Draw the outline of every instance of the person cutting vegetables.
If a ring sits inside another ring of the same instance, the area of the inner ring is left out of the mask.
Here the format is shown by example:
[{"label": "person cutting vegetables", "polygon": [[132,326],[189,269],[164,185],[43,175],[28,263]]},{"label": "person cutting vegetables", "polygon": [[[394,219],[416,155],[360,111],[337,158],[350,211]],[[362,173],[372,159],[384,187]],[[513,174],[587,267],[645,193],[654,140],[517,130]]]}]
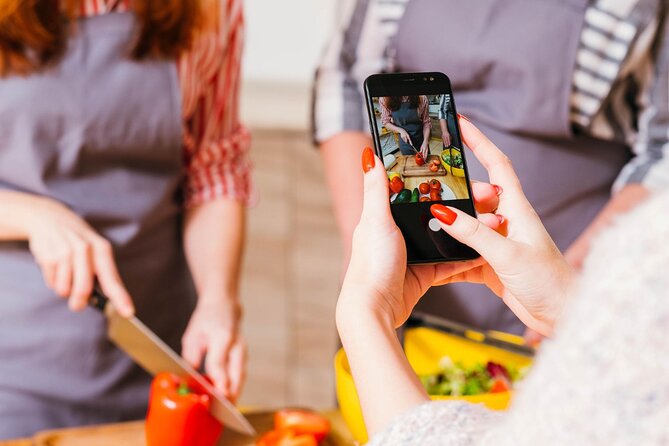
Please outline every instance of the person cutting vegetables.
[{"label": "person cutting vegetables", "polygon": [[429,153],[429,143],[431,128],[431,120],[429,114],[429,102],[427,96],[383,97],[379,99],[379,106],[381,113],[381,120],[383,125],[387,130],[395,133],[399,136],[398,141],[399,148],[402,155],[415,155],[418,151],[426,160]]},{"label": "person cutting vegetables", "polygon": [[34,1],[8,0],[0,3],[0,302],[0,438],[27,436],[40,429],[118,421],[145,416],[150,378],[107,340],[104,315],[85,307],[95,281],[122,315],[135,314],[197,368],[202,365],[219,389],[234,400],[244,379],[245,346],[239,330],[238,280],[245,214],[244,207],[251,194],[248,155],[249,135],[238,119],[238,93],[243,21],[241,0],[164,1],[150,0],[98,0]]}]

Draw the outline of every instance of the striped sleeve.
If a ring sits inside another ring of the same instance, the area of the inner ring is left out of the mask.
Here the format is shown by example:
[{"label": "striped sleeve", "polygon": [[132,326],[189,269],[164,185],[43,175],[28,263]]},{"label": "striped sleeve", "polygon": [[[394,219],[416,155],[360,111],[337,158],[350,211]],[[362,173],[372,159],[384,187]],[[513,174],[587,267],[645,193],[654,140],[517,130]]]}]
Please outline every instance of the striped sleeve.
[{"label": "striped sleeve", "polygon": [[220,21],[217,31],[199,37],[191,51],[180,58],[178,66],[182,90],[184,122],[185,204],[188,207],[220,198],[234,199],[247,203],[251,200],[252,190],[248,152],[250,141],[249,134],[239,120],[239,103],[240,69],[243,44],[243,20],[242,0],[221,0]]},{"label": "striped sleeve", "polygon": [[656,61],[651,71],[652,79],[642,97],[642,108],[638,122],[638,136],[633,146],[635,156],[624,168],[614,186],[614,190],[618,190],[628,183],[636,183],[641,184],[652,190],[666,190],[669,186],[669,20],[664,20],[664,28],[658,36],[656,51]]},{"label": "striped sleeve", "polygon": [[343,4],[341,18],[327,46],[316,72],[312,101],[312,130],[314,139],[318,144],[344,131],[369,131],[362,87],[362,83],[368,75],[388,70],[389,58],[387,52],[389,42],[397,29],[397,22],[403,14],[407,0],[346,0]]}]

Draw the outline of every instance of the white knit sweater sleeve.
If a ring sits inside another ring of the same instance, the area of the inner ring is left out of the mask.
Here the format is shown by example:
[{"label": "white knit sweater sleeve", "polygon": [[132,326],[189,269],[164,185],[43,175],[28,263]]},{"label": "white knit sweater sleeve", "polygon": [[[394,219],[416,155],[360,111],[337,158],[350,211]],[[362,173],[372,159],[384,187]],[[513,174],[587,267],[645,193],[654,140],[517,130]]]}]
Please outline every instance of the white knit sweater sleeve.
[{"label": "white knit sweater sleeve", "polygon": [[482,407],[458,403],[435,403],[419,407],[397,418],[388,429],[373,439],[372,445],[498,445],[669,445],[669,220],[669,194],[665,193],[652,199],[629,215],[622,217],[595,242],[576,291],[552,340],[545,342],[529,376],[519,386],[512,408],[497,419]]}]

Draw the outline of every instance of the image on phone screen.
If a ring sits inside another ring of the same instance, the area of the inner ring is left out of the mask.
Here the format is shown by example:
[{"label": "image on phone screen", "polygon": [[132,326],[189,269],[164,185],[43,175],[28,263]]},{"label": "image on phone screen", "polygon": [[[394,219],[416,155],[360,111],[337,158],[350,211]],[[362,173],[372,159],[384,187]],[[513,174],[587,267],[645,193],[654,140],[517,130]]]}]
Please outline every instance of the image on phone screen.
[{"label": "image on phone screen", "polygon": [[403,235],[407,251],[407,261],[411,264],[435,263],[470,259],[478,257],[476,251],[454,239],[443,230],[430,209],[435,204],[454,207],[472,216],[476,215],[472,198],[466,159],[458,125],[456,106],[448,77],[444,73],[430,72],[426,73],[382,73],[369,76],[364,84],[367,109],[376,153],[382,160],[388,177],[390,209],[394,220]]},{"label": "image on phone screen", "polygon": [[447,93],[427,95],[373,97],[372,100],[380,147],[390,184],[390,200],[393,205],[420,202],[433,202],[468,199],[469,195],[462,154],[462,145],[460,141],[451,95]]}]

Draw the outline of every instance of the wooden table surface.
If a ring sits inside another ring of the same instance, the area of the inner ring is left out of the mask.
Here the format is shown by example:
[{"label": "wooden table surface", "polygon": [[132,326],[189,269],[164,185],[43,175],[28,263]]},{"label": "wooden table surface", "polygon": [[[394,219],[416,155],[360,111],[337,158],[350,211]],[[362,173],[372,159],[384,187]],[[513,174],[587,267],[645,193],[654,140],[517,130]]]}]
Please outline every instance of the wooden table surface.
[{"label": "wooden table surface", "polygon": [[[461,199],[469,197],[465,178],[461,177],[457,177],[451,174],[439,175],[435,173],[431,173],[430,175],[424,176],[404,177],[405,188],[411,190],[418,186],[421,182],[429,182],[430,179],[435,178],[439,180],[453,191],[456,197]],[[397,155],[397,163],[389,170],[400,173],[403,171],[406,160],[409,156],[405,155]]]},{"label": "wooden table surface", "polygon": [[[81,427],[39,432],[31,438],[6,441],[0,441],[0,446],[141,446],[145,446],[144,421],[131,422],[96,426]],[[331,424],[333,430],[323,446],[351,446],[356,445],[338,410],[322,412]],[[245,411],[244,413],[260,435],[272,429],[274,411],[261,410],[257,411]],[[219,442],[219,446],[250,446],[255,445],[256,439],[239,435],[229,430],[225,430],[223,436]]]}]

